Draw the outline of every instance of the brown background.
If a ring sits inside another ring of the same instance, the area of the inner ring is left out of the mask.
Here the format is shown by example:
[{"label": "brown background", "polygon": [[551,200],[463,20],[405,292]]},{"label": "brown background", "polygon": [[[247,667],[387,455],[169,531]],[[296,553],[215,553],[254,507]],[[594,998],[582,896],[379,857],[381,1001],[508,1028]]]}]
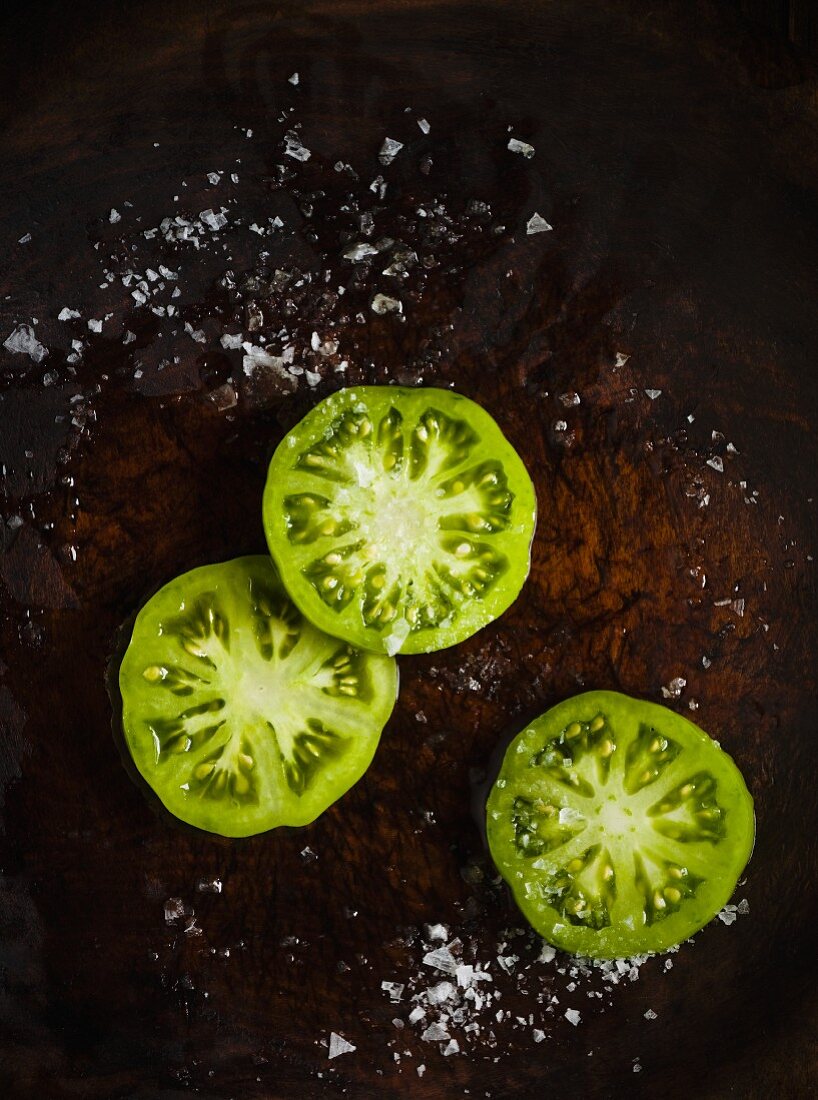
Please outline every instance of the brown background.
[{"label": "brown background", "polygon": [[[265,140],[292,70],[301,72],[299,117],[317,158],[368,164],[409,104],[433,123],[434,180],[455,204],[477,196],[511,219],[539,209],[556,228],[545,240],[510,234],[475,253],[416,303],[403,328],[375,322],[357,337],[355,379],[451,382],[492,409],[534,474],[541,508],[530,584],[506,617],[455,651],[402,661],[402,697],[372,768],[359,786],[308,830],[230,844],[177,829],[155,814],[123,770],[112,734],[104,671],[120,625],[158,583],[197,563],[264,549],[258,505],[268,454],[316,394],[242,396],[231,422],[202,397],[234,369],[228,358],[190,346],[178,370],[135,386],[118,337],[94,342],[77,379],[43,388],[42,370],[17,357],[0,358],[0,456],[5,517],[22,516],[23,528],[3,530],[0,564],[0,794],[4,824],[0,894],[0,1079],[10,1097],[160,1097],[195,1088],[200,1096],[521,1096],[813,1096],[818,1086],[815,914],[818,903],[815,538],[818,299],[818,87],[811,61],[732,10],[695,3],[202,3],[42,4],[7,17],[1,68],[5,93],[0,215],[0,329],[37,317],[54,367],[64,362],[54,317],[66,303],[98,317],[92,241],[104,235],[106,210],[128,198],[152,226],[180,183],[243,156],[242,175],[260,182],[276,155]],[[377,988],[410,964],[398,930],[441,919],[491,948],[514,915],[492,884],[469,808],[469,787],[503,730],[583,687],[613,687],[654,699],[675,675],[688,679],[678,705],[718,737],[744,770],[758,807],[758,842],[744,889],[751,915],[705,931],[666,976],[652,965],[577,1029],[556,1026],[539,1047],[522,1034],[495,1050],[447,1060],[409,1035],[416,1057],[397,1074],[389,1051],[394,1010]],[[163,922],[167,897],[194,903],[203,938],[186,938]],[[395,194],[428,193],[413,145],[396,171]],[[53,419],[97,382],[81,432]],[[359,1047],[330,1066],[317,1040],[337,1029]],[[508,125],[538,149],[529,165],[505,152]],[[208,314],[213,273],[203,269],[198,314]],[[223,895],[196,895],[196,881],[219,875]],[[567,412],[557,396],[570,390],[583,400]],[[242,141],[233,126],[254,127],[258,141]]]}]

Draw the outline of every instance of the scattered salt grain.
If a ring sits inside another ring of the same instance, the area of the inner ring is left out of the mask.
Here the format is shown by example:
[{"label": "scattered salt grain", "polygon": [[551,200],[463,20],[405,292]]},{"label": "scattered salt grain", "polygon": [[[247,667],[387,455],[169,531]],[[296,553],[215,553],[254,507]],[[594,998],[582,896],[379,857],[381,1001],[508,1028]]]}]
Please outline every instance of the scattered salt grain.
[{"label": "scattered salt grain", "polygon": [[288,81],[291,85],[296,86],[299,84],[299,72],[294,72],[288,79]]},{"label": "scattered salt grain", "polygon": [[614,364],[615,368],[620,368],[624,366],[630,358],[629,354],[619,352],[615,352],[615,362]]},{"label": "scattered salt grain", "polygon": [[423,1041],[431,1042],[446,1041],[450,1039],[448,1031],[440,1024],[436,1022],[431,1024],[422,1032],[421,1037]]},{"label": "scattered salt grain", "polygon": [[535,149],[532,145],[514,138],[510,138],[508,144],[508,149],[513,152],[520,154],[527,159],[533,158],[535,154]]},{"label": "scattered salt grain", "polygon": [[657,399],[664,392],[660,389],[645,389],[645,394],[653,401]]},{"label": "scattered salt grain", "polygon": [[707,460],[707,465],[709,466],[717,472],[723,473],[724,467],[723,459],[719,456],[715,456]]},{"label": "scattered salt grain", "polygon": [[79,319],[80,315],[79,311],[74,310],[67,307],[63,307],[58,315],[58,321],[65,321]]},{"label": "scattered salt grain", "polygon": [[109,223],[114,224],[118,223],[121,219],[121,215],[119,213],[116,209],[112,208],[109,214]]},{"label": "scattered salt grain", "polygon": [[292,131],[285,136],[285,154],[301,162],[305,162],[311,157],[311,151],[305,147],[296,133]]},{"label": "scattered salt grain", "polygon": [[220,894],[223,888],[222,881],[218,878],[210,880],[200,880],[197,884],[197,889],[199,892],[206,893]]},{"label": "scattered salt grain", "polygon": [[749,913],[750,909],[749,901],[745,898],[740,900],[737,906],[737,910],[736,910],[739,915],[746,915]]},{"label": "scattered salt grain", "polygon": [[644,1018],[648,1020],[654,1020],[658,1018],[658,1014],[652,1009],[648,1009],[644,1014]]},{"label": "scattered salt grain", "polygon": [[449,937],[449,932],[447,927],[440,923],[427,925],[423,928],[427,938],[430,942],[440,941],[438,942],[446,942]]},{"label": "scattered salt grain", "polygon": [[242,347],[243,342],[243,337],[240,333],[235,335],[226,333],[221,336],[220,340],[221,346],[225,349],[236,350]]},{"label": "scattered salt grain", "polygon": [[251,377],[258,368],[267,368],[283,377],[290,377],[285,368],[285,356],[273,356],[263,348],[255,346],[248,342],[244,342],[242,346],[245,352],[242,363],[245,375]]},{"label": "scattered salt grain", "polygon": [[379,315],[384,315],[390,313],[396,313],[400,314],[404,311],[402,304],[399,300],[380,293],[374,296],[371,303],[371,307],[372,311]]},{"label": "scattered salt grain", "polygon": [[454,957],[448,947],[437,948],[427,953],[423,956],[423,963],[443,973],[454,976],[457,972],[458,966]]},{"label": "scattered salt grain", "polygon": [[576,392],[571,391],[560,395],[558,399],[566,408],[578,406],[581,400],[579,396]]},{"label": "scattered salt grain", "polygon": [[687,683],[686,679],[682,677],[675,677],[665,686],[661,687],[662,696],[667,699],[679,699]]},{"label": "scattered salt grain", "polygon": [[423,134],[428,134],[431,128],[429,122],[424,118],[419,118],[417,121],[418,126]]},{"label": "scattered salt grain", "polygon": [[391,1001],[395,1004],[401,1000],[405,988],[405,984],[388,981],[381,981],[381,989],[388,993]]},{"label": "scattered salt grain", "polygon": [[728,904],[717,914],[719,920],[724,924],[728,926],[735,922],[737,918],[738,908],[736,905]]},{"label": "scattered salt grain", "polygon": [[48,349],[38,341],[31,326],[21,324],[5,339],[3,346],[10,352],[20,354],[26,354],[35,362],[39,363],[49,354]]},{"label": "scattered salt grain", "polygon": [[540,214],[535,212],[527,223],[526,229],[527,235],[532,235],[544,232],[552,231],[553,226],[548,223]]},{"label": "scattered salt grain", "polygon": [[365,242],[358,242],[348,247],[343,253],[344,258],[356,263],[378,254],[378,249],[371,245]]},{"label": "scattered salt grain", "polygon": [[136,341],[136,335],[131,331],[127,329],[123,339],[123,344],[126,345]]},{"label": "scattered salt grain", "polygon": [[384,637],[384,644],[386,651],[389,656],[394,656],[399,653],[411,629],[409,622],[404,618],[400,618],[395,621],[392,627],[390,634]]},{"label": "scattered salt grain", "polygon": [[455,987],[449,981],[442,981],[429,988],[427,992],[427,999],[430,1004],[434,1005],[441,1004],[453,998],[455,994]]},{"label": "scattered salt grain", "polygon": [[168,899],[164,904],[164,919],[167,924],[174,924],[177,920],[185,915],[186,910],[182,899],[173,897]]},{"label": "scattered salt grain", "polygon": [[328,1057],[329,1061],[343,1054],[353,1052],[357,1049],[356,1046],[346,1040],[335,1032],[331,1032],[329,1042]]},{"label": "scattered salt grain", "polygon": [[103,322],[99,319],[92,319],[94,318],[88,320],[88,328],[90,331],[98,334],[102,332]]},{"label": "scattered salt grain", "polygon": [[536,1028],[532,1030],[532,1037],[535,1043],[539,1043],[543,1042],[546,1036],[544,1031]]},{"label": "scattered salt grain", "polygon": [[32,240],[32,236],[30,232],[25,234],[20,238],[18,240],[18,244],[27,244]]},{"label": "scattered salt grain", "polygon": [[391,164],[397,155],[404,147],[403,143],[391,138],[385,138],[378,155],[378,160],[383,166],[387,166]]},{"label": "scattered salt grain", "polygon": [[564,1011],[565,1018],[574,1026],[577,1026],[581,1019],[581,1015],[579,1011],[574,1009],[569,1008]]},{"label": "scattered salt grain", "polygon": [[199,213],[199,218],[204,225],[213,232],[221,230],[227,223],[227,219],[224,212],[215,213],[212,209],[208,209]]}]

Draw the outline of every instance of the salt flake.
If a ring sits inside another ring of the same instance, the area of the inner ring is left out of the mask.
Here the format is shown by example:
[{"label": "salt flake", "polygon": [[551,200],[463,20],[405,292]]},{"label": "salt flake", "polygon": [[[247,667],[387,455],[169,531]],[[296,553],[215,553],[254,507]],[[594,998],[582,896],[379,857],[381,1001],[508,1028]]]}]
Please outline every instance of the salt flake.
[{"label": "salt flake", "polygon": [[387,166],[391,164],[397,155],[404,147],[403,143],[391,138],[385,138],[378,155],[378,159],[381,164]]},{"label": "salt flake", "polygon": [[10,352],[20,354],[27,354],[34,362],[39,363],[49,354],[48,349],[37,340],[32,326],[20,324],[6,339],[3,346]]},{"label": "salt flake", "polygon": [[548,223],[540,214],[535,212],[527,223],[526,229],[527,235],[532,235],[544,232],[552,231],[553,226]]},{"label": "salt flake", "polygon": [[532,145],[514,138],[510,138],[508,144],[508,149],[513,152],[520,154],[527,159],[532,159],[535,154],[535,149]]},{"label": "salt flake", "polygon": [[331,1032],[329,1042],[328,1059],[331,1060],[343,1054],[353,1052],[357,1049],[356,1046],[346,1040],[335,1032]]}]

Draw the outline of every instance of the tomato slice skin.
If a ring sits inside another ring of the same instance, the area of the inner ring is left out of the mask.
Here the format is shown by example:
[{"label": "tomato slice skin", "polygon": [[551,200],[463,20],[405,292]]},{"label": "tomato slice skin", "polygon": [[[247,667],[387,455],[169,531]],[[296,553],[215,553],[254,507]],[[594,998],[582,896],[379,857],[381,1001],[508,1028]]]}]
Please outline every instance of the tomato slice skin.
[{"label": "tomato slice skin", "polygon": [[397,697],[397,669],[394,660],[362,652],[319,631],[292,605],[268,556],[251,556],[193,570],[167,583],[139,611],[119,673],[124,737],[137,769],[167,809],[178,818],[198,828],[230,837],[248,836],[282,825],[297,826],[311,822],[354,784],[368,768]]},{"label": "tomato slice skin", "polygon": [[527,576],[536,519],[536,496],[525,465],[491,416],[475,402],[448,390],[364,385],[339,391],[315,406],[278,446],[270,463],[263,504],[264,526],[270,553],[295,604],[323,630],[376,653],[422,653],[449,647],[467,638],[503,613],[515,601]]},{"label": "tomato slice skin", "polygon": [[509,745],[486,805],[487,835],[492,858],[529,923],[551,944],[573,954],[602,960],[660,952],[681,943],[707,924],[728,902],[753,850],[755,831],[753,800],[735,763],[702,729],[665,707],[608,691],[593,691],[565,700],[530,723]]}]

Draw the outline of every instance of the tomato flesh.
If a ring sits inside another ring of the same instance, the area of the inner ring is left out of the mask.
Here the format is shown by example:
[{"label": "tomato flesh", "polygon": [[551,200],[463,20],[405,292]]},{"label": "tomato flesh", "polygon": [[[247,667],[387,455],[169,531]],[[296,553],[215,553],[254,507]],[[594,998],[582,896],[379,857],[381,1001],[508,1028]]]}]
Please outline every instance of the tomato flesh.
[{"label": "tomato flesh", "polygon": [[263,511],[268,546],[295,604],[322,629],[375,652],[414,653],[440,649],[462,641],[500,615],[516,598],[527,576],[536,515],[534,488],[522,461],[488,413],[468,398],[443,390],[374,386],[345,389],[323,400],[284,438],[270,462]]},{"label": "tomato flesh", "polygon": [[528,921],[549,943],[575,954],[606,960],[666,950],[688,938],[711,920],[730,898],[751,853],[754,840],[753,800],[735,763],[704,731],[669,709],[612,692],[590,692],[564,701],[528,725],[510,744],[487,802],[487,833],[492,856]]},{"label": "tomato flesh", "polygon": [[314,628],[290,601],[270,560],[260,555],[195,569],[166,584],[139,612],[119,673],[125,739],[138,770],[171,813],[191,825],[227,836],[246,836],[281,825],[303,825],[313,820],[357,781],[369,765],[397,695],[397,671],[393,659],[365,653]]}]

